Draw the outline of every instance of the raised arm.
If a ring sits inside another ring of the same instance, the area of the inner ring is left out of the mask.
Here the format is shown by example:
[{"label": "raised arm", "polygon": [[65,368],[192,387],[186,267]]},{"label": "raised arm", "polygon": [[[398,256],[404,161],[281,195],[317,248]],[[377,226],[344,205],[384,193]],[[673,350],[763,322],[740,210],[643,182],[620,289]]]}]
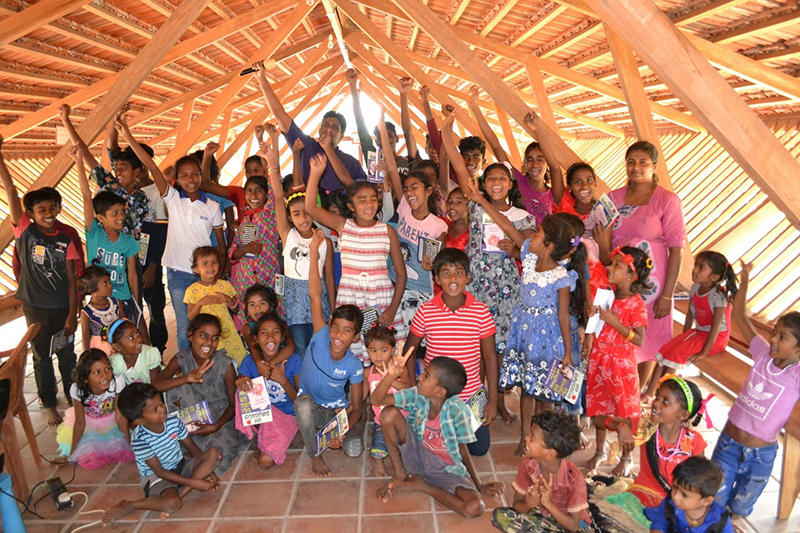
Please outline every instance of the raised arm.
[{"label": "raised arm", "polygon": [[219,145],[217,142],[211,141],[206,146],[203,151],[203,160],[201,166],[201,182],[200,187],[202,191],[211,193],[224,198],[228,198],[227,188],[217,183],[211,181],[210,173],[212,157],[219,149]]},{"label": "raised arm", "polygon": [[259,147],[258,155],[267,161],[267,172],[270,185],[273,194],[275,207],[275,218],[281,240],[285,242],[287,236],[291,228],[288,221],[284,194],[281,182],[281,177],[277,161],[276,148],[272,148],[265,143],[261,143]]},{"label": "raised arm", "polygon": [[[296,138],[291,148],[293,165],[292,170],[292,189],[296,191],[300,189],[304,186],[304,181],[302,173],[301,156],[302,151],[305,147],[305,146],[301,138]],[[277,151],[277,144],[275,144],[275,151]]]},{"label": "raised arm", "polygon": [[168,189],[168,184],[162,172],[147,152],[141,146],[135,138],[129,128],[126,121],[120,117],[116,122],[116,126],[119,132],[122,133],[131,148],[135,154],[148,170],[157,186],[160,194],[164,196]]},{"label": "raised arm", "polygon": [[398,171],[396,162],[389,139],[385,119],[385,110],[382,106],[381,109],[378,126],[381,140],[381,149],[383,152],[386,171],[389,176],[391,185],[395,195],[399,200],[403,194],[402,181]]},{"label": "raised arm", "polygon": [[253,68],[257,69],[257,78],[262,91],[265,97],[268,107],[277,120],[281,131],[285,133],[290,129],[292,123],[292,119],[286,111],[275,93],[266,77],[266,71],[263,60],[253,64]]},{"label": "raised arm", "polygon": [[740,284],[732,305],[732,317],[734,322],[738,328],[748,346],[752,340],[758,333],[746,313],[747,301],[747,293],[749,285],[749,278],[753,268],[753,264],[740,261],[741,266],[740,279]]},{"label": "raised arm", "polygon": [[311,267],[309,271],[308,289],[310,300],[313,329],[315,333],[322,329],[326,324],[323,313],[322,292],[322,281],[317,267],[319,260],[319,247],[325,244],[325,237],[322,231],[318,229],[314,229],[310,246],[310,256],[309,256]]},{"label": "raised arm", "polygon": [[343,216],[332,213],[317,204],[318,187],[321,177],[325,170],[327,164],[327,160],[324,154],[317,154],[310,159],[310,173],[307,188],[305,202],[305,210],[316,220],[327,227],[336,231],[341,235],[346,220]]},{"label": "raised arm", "polygon": [[76,169],[81,193],[83,197],[84,217],[84,226],[87,232],[91,227],[95,216],[92,198],[93,197],[86,173],[83,157],[83,152],[79,149],[77,145],[73,145],[69,152],[76,164]]},{"label": "raised arm", "polygon": [[119,143],[119,133],[116,129],[115,124],[117,118],[121,118],[130,108],[130,104],[126,103],[119,110],[114,120],[109,125],[107,134],[106,149],[109,153],[118,153],[121,149]]},{"label": "raised arm", "polygon": [[91,153],[88,146],[80,136],[71,121],[70,118],[71,107],[67,104],[63,104],[59,107],[60,117],[63,125],[67,131],[73,144],[78,146],[78,149],[82,151],[84,162],[90,164],[92,168],[96,167],[99,164]]},{"label": "raised arm", "polygon": [[318,139],[320,146],[324,151],[328,161],[337,177],[344,187],[345,187],[354,181],[347,169],[341,161],[336,152],[336,149],[331,144],[330,135],[324,134]]},{"label": "raised arm", "polygon": [[479,100],[479,89],[477,85],[471,85],[470,90],[469,107],[480,128],[481,133],[485,140],[492,150],[499,162],[510,162],[508,155],[502,147],[500,143],[499,139],[486,120],[480,107]]},{"label": "raised arm", "polygon": [[375,147],[370,133],[366,125],[360,103],[360,92],[358,88],[358,74],[356,70],[351,68],[345,72],[345,78],[349,86],[353,107],[353,112],[356,123],[358,135],[362,152],[365,158],[369,151],[375,151]]},{"label": "raised arm", "polygon": [[[563,143],[557,134],[550,135],[546,133],[549,127],[538,115],[531,111],[524,117],[524,122],[532,127],[537,132],[537,136],[540,148],[547,162],[551,175],[551,189],[554,202],[557,205],[561,203],[565,190],[564,177],[561,164],[558,158],[556,148],[554,145],[554,138]],[[540,135],[540,130],[544,132]]]},{"label": "raised arm", "polygon": [[410,77],[404,77],[399,80],[399,85],[401,117],[401,124],[406,144],[408,154],[410,158],[416,158],[418,152],[412,129],[408,101],[408,93],[412,90],[414,82]]},{"label": "raised arm", "polygon": [[462,191],[470,191],[470,184],[471,176],[457,147],[453,136],[452,127],[453,121],[460,110],[457,108],[447,116],[442,126],[442,146],[450,161],[451,167],[455,173],[459,186]]},{"label": "raised arm", "polygon": [[[16,187],[5,163],[5,158],[0,155],[0,182],[6,192],[7,201],[9,208],[9,214],[12,225],[17,226],[20,222],[23,211],[21,201]],[[2,150],[3,138],[0,134],[0,153]]]}]

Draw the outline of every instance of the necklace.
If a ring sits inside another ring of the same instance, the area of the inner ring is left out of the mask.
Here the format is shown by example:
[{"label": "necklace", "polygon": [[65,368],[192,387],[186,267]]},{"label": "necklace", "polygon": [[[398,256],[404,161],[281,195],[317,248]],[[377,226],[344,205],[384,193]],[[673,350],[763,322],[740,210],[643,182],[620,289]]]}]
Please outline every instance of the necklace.
[{"label": "necklace", "polygon": [[639,202],[641,202],[647,195],[652,193],[655,189],[655,183],[653,183],[645,192],[644,194],[641,194],[637,197],[635,201],[626,202],[628,206],[629,205],[634,206],[639,206]]},{"label": "necklace", "polygon": [[690,527],[694,528],[702,524],[704,520],[710,509],[710,506],[705,509],[705,510],[701,516],[697,519],[691,518],[688,513],[685,512],[685,516]]},{"label": "necklace", "polygon": [[660,450],[660,443],[662,442],[660,436],[660,432],[661,431],[657,430],[656,435],[656,446],[658,457],[666,461],[674,457],[679,450],[681,442],[685,434],[685,428],[681,426],[681,430],[672,452],[671,454],[667,455],[663,455]]}]

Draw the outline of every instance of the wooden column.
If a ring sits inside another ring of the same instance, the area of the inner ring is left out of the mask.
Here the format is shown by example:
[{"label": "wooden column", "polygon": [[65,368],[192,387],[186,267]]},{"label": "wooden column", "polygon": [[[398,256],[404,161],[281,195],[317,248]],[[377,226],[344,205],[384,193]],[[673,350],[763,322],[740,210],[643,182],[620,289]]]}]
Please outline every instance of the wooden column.
[{"label": "wooden column", "polygon": [[219,150],[224,153],[230,127],[231,120],[232,116],[232,110],[226,110],[223,115],[218,142],[220,146]]}]

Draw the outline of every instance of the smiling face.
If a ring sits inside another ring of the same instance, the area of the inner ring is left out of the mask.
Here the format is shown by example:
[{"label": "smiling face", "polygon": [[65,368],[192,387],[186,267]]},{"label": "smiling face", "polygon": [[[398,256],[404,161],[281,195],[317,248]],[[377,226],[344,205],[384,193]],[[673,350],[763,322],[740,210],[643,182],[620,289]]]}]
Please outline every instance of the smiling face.
[{"label": "smiling face", "polygon": [[31,210],[25,210],[28,217],[33,221],[35,225],[47,231],[51,231],[54,228],[57,215],[59,214],[60,210],[55,202],[51,200],[44,200],[46,201],[36,203]]},{"label": "smiling face", "polygon": [[635,276],[628,265],[625,263],[620,254],[615,254],[612,259],[612,263],[607,267],[608,275],[608,283],[616,285],[630,285],[635,280]]},{"label": "smiling face", "polygon": [[330,325],[330,349],[332,354],[337,360],[343,357],[353,342],[357,341],[360,334],[355,328],[355,324],[351,321],[343,318],[332,318]]},{"label": "smiling face", "polygon": [[246,301],[246,312],[249,319],[253,321],[256,321],[271,310],[269,302],[260,294],[254,294]]},{"label": "smiling face", "polygon": [[290,222],[297,229],[301,236],[308,237],[311,235],[311,231],[313,227],[313,219],[305,210],[304,201],[304,197],[298,197],[291,202],[287,208]]},{"label": "smiling face", "polygon": [[576,171],[569,185],[569,189],[576,201],[585,204],[591,204],[593,200],[596,186],[596,180],[592,172],[587,169],[583,168]]},{"label": "smiling face", "polygon": [[272,320],[267,320],[259,326],[257,341],[260,348],[265,356],[271,357],[277,354],[283,340],[283,332],[281,326],[276,322]]},{"label": "smiling face", "polygon": [[463,265],[457,264],[444,264],[435,276],[436,283],[442,288],[443,294],[451,298],[455,298],[461,296],[464,292],[466,286],[470,280],[469,272]]},{"label": "smiling face", "polygon": [[266,171],[264,167],[260,158],[259,157],[258,161],[248,161],[245,165],[245,179],[246,179],[252,176],[267,176]]},{"label": "smiling face", "polygon": [[454,190],[449,195],[446,202],[446,209],[448,217],[451,221],[461,220],[465,218],[467,213],[467,205],[466,198],[460,190]]},{"label": "smiling face", "polygon": [[191,344],[192,352],[195,358],[204,359],[208,359],[212,357],[217,350],[220,334],[220,330],[215,324],[205,324],[196,329],[192,334],[187,336]]},{"label": "smiling face", "polygon": [[541,459],[545,458],[549,455],[548,452],[554,452],[554,450],[548,448],[545,442],[543,429],[536,424],[532,422],[530,433],[525,436],[523,454],[526,457],[534,459]]},{"label": "smiling face", "polygon": [[329,136],[333,147],[337,146],[341,140],[344,134],[341,127],[339,120],[334,117],[328,117],[322,120],[319,130],[319,135],[321,136],[325,135]]},{"label": "smiling face", "polygon": [[216,255],[205,255],[197,258],[196,265],[194,265],[192,269],[194,273],[200,276],[202,282],[208,284],[214,283],[216,281],[219,270],[219,261]]},{"label": "smiling face", "polygon": [[118,231],[122,231],[124,223],[126,208],[126,204],[115,204],[108,208],[105,213],[96,215],[99,222],[107,229],[114,229]]},{"label": "smiling face", "polygon": [[654,170],[655,166],[650,156],[646,151],[640,150],[633,150],[628,155],[626,162],[626,171],[628,179],[633,183],[646,184],[653,182]]},{"label": "smiling face", "polygon": [[137,355],[141,353],[143,342],[140,334],[137,328],[132,324],[127,324],[119,327],[124,329],[120,338],[114,345],[117,350],[124,355]]},{"label": "smiling face", "polygon": [[251,209],[254,212],[264,206],[267,200],[267,192],[257,184],[249,183],[245,189],[245,199],[248,205]]},{"label": "smiling face", "polygon": [[472,178],[479,176],[485,163],[484,155],[478,150],[466,150],[460,153],[468,170]]},{"label": "smiling face", "polygon": [[87,384],[94,394],[101,394],[106,391],[107,391],[113,378],[113,375],[110,363],[106,357],[93,363],[90,369],[87,379]]},{"label": "smiling face", "polygon": [[423,211],[427,213],[428,199],[433,192],[433,187],[427,187],[419,178],[412,176],[408,176],[403,183],[403,191],[406,200],[413,211]]},{"label": "smiling face", "polygon": [[378,211],[378,199],[377,194],[374,188],[369,186],[362,186],[353,196],[352,201],[348,202],[349,209],[355,213],[356,219],[366,222],[373,221]]},{"label": "smiling face", "polygon": [[780,360],[797,360],[800,356],[800,344],[798,344],[798,339],[784,323],[783,320],[778,320],[770,340],[770,354],[773,359]]},{"label": "smiling face", "polygon": [[[688,412],[681,404],[677,397],[673,387],[662,384],[658,389],[652,404],[651,417],[651,421],[656,424],[664,423],[669,424],[686,420],[689,416]],[[682,390],[681,392],[676,394],[682,394]]]},{"label": "smiling face", "polygon": [[428,158],[438,165],[439,161],[439,157],[438,154],[429,138],[426,141],[426,147],[425,147]]},{"label": "smiling face", "polygon": [[199,193],[201,180],[201,170],[199,164],[190,161],[182,163],[177,169],[177,180],[183,190],[188,197],[193,198]]},{"label": "smiling face", "polygon": [[147,400],[143,409],[141,417],[136,420],[135,422],[140,425],[151,428],[155,427],[159,427],[165,423],[167,418],[167,410],[160,393],[154,397]]},{"label": "smiling face", "polygon": [[530,179],[534,181],[543,181],[549,167],[545,158],[542,152],[539,148],[534,148],[527,151],[525,159],[525,168]]},{"label": "smiling face", "polygon": [[114,167],[114,173],[120,185],[129,192],[135,187],[136,181],[136,174],[133,168],[129,162],[124,160],[116,160]]},{"label": "smiling face", "polygon": [[499,202],[505,202],[512,185],[512,181],[507,170],[496,167],[489,170],[484,177],[484,189],[492,201]]}]

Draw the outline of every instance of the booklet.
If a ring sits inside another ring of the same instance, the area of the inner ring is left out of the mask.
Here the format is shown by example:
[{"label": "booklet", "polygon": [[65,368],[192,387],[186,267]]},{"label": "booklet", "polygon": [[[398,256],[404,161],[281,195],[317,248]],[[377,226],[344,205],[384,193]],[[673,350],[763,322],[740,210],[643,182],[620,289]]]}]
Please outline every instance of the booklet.
[{"label": "booklet", "polygon": [[66,336],[66,329],[62,329],[56,333],[51,337],[50,346],[50,354],[54,355],[70,342],[74,340],[74,335]]},{"label": "booklet", "polygon": [[585,374],[583,370],[576,368],[571,365],[566,366],[562,369],[561,362],[556,362],[551,369],[545,383],[548,388],[556,394],[562,397],[565,402],[573,404],[578,400]]},{"label": "booklet", "polygon": [[605,229],[609,228],[614,222],[619,215],[619,213],[616,207],[610,199],[607,194],[604,193],[596,202],[590,214],[597,223],[602,224]]},{"label": "booklet", "polygon": [[385,178],[385,173],[377,169],[378,162],[383,160],[383,155],[380,149],[376,151],[369,151],[367,155],[367,166],[368,170],[367,177],[368,181],[374,183],[382,183]]},{"label": "booklet", "polygon": [[376,324],[380,316],[381,312],[377,307],[372,306],[362,310],[363,322],[361,333],[365,334]]},{"label": "booklet", "polygon": [[[243,246],[249,244],[257,239],[258,235],[258,226],[254,224],[242,224],[239,228],[239,232],[240,244]],[[245,253],[244,257],[252,258],[255,257],[255,254],[249,253]]]},{"label": "booklet", "polygon": [[482,424],[485,410],[489,402],[489,398],[487,390],[483,387],[482,387],[470,397],[467,404],[471,409],[476,419],[473,424],[475,426],[472,430],[476,431]]},{"label": "booklet", "polygon": [[420,237],[418,247],[418,260],[421,264],[425,257],[429,257],[432,262],[441,249],[442,243],[436,239],[431,239],[424,237]]},{"label": "booklet", "polygon": [[349,423],[347,413],[345,409],[341,409],[315,436],[316,446],[316,455],[318,456],[328,448],[331,441],[343,437],[349,429]]},{"label": "booklet", "polygon": [[285,276],[276,272],[274,280],[274,290],[275,294],[279,297],[283,297],[285,293]]},{"label": "booklet", "polygon": [[237,391],[238,399],[240,405],[241,419],[244,426],[253,426],[272,421],[272,410],[266,380],[263,376],[251,380],[252,383],[250,392],[246,393],[240,390]]},{"label": "booklet", "polygon": [[140,247],[138,254],[139,261],[142,266],[144,266],[146,262],[147,256],[150,240],[150,235],[146,233],[142,232],[140,235],[139,243]]},{"label": "booklet", "polygon": [[[615,296],[613,291],[609,289],[598,289],[594,298],[593,305],[601,308],[607,310],[611,307],[615,299]],[[601,330],[605,322],[600,318],[600,314],[599,312],[588,319],[585,331],[586,334],[598,334]]]},{"label": "booklet", "polygon": [[178,416],[187,428],[190,433],[197,431],[200,424],[212,424],[215,422],[209,408],[208,402],[206,400],[202,400],[198,403],[181,409],[172,415]]}]

